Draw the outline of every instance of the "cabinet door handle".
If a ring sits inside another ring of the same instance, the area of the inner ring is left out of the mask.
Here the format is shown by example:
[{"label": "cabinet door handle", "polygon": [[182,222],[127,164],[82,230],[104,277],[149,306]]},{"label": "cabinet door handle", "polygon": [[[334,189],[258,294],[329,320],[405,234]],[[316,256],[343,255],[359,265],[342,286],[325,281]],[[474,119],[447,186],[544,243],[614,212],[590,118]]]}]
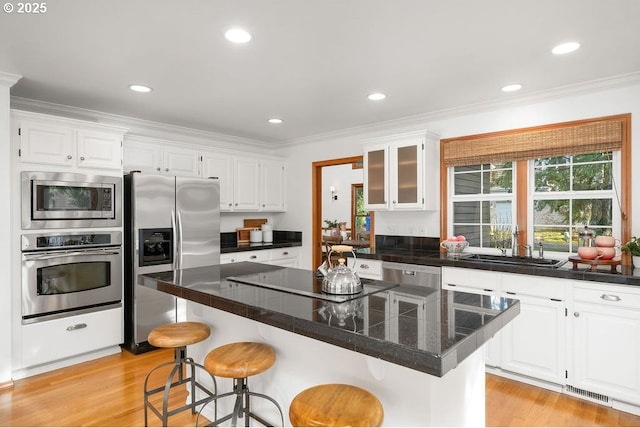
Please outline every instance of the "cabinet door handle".
[{"label": "cabinet door handle", "polygon": [[230,203],[227,205],[230,207],[233,205]]},{"label": "cabinet door handle", "polygon": [[494,292],[493,291],[492,289],[484,289],[484,291],[490,292]]},{"label": "cabinet door handle", "polygon": [[85,159],[84,155],[83,157],[82,155],[80,158],[81,161],[84,161]]},{"label": "cabinet door handle", "polygon": [[77,324],[71,325],[66,328],[67,331],[72,331],[82,329],[87,327],[87,324],[85,323],[81,323]]},{"label": "cabinet door handle", "polygon": [[360,267],[362,269],[368,269],[370,268],[369,265],[365,264],[361,264]]},{"label": "cabinet door handle", "polygon": [[250,259],[255,259],[258,257],[256,255],[252,255],[251,257],[250,255]]},{"label": "cabinet door handle", "polygon": [[282,253],[282,254],[286,256],[286,255],[290,254],[286,251]]},{"label": "cabinet door handle", "polygon": [[73,158],[72,155],[67,155],[67,159],[69,159],[69,160]]},{"label": "cabinet door handle", "polygon": [[169,172],[169,168],[165,168],[165,172]]},{"label": "cabinet door handle", "polygon": [[615,302],[623,300],[618,296],[616,295],[606,294],[602,294],[600,298],[607,301],[613,301]]},{"label": "cabinet door handle", "polygon": [[512,295],[516,295],[516,293],[514,292],[507,291],[506,294]]},{"label": "cabinet door handle", "polygon": [[156,168],[157,171],[161,171],[161,168],[159,167]]},{"label": "cabinet door handle", "polygon": [[579,317],[580,316],[579,312],[574,312],[574,317]]}]

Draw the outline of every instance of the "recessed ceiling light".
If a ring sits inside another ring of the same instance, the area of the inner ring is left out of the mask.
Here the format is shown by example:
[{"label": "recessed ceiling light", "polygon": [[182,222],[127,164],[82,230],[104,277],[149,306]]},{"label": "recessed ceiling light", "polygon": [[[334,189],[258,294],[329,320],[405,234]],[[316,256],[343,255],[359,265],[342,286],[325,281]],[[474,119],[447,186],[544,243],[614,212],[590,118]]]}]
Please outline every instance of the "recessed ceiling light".
[{"label": "recessed ceiling light", "polygon": [[373,93],[368,95],[368,99],[370,100],[377,101],[382,100],[386,98],[386,95],[382,93]]},{"label": "recessed ceiling light", "polygon": [[268,122],[272,124],[279,124],[283,123],[283,120],[279,118],[272,118],[268,119]]},{"label": "recessed ceiling light", "polygon": [[146,93],[151,92],[152,90],[152,88],[144,85],[136,84],[133,84],[129,85],[130,90],[137,92]]},{"label": "recessed ceiling light", "polygon": [[522,87],[522,85],[518,84],[510,84],[512,85],[507,85],[503,87],[502,86],[502,91],[507,92],[512,92],[520,90]]},{"label": "recessed ceiling light", "polygon": [[555,46],[551,51],[553,54],[560,55],[572,52],[580,48],[580,43],[576,42],[568,42]]},{"label": "recessed ceiling light", "polygon": [[236,43],[248,43],[251,39],[251,34],[246,31],[242,29],[238,28],[232,28],[225,32],[225,38],[229,41]]}]

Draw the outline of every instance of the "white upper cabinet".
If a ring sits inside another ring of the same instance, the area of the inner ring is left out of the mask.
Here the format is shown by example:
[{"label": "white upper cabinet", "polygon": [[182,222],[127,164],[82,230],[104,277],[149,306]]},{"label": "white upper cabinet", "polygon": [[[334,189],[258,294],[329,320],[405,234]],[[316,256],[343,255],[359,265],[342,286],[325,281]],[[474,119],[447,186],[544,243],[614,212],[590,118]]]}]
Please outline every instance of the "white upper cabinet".
[{"label": "white upper cabinet", "polygon": [[285,162],[276,158],[262,159],[236,152],[225,152],[188,145],[180,146],[174,143],[147,138],[133,137],[126,140],[124,148],[124,172],[139,171],[144,173],[172,175],[186,177],[218,177],[220,184],[220,211],[225,212],[281,212],[285,210],[285,178],[286,166]]},{"label": "white upper cabinet", "polygon": [[260,208],[260,176],[259,169],[260,163],[258,159],[248,158],[236,156],[234,160],[234,198],[233,209],[237,211],[258,211]]},{"label": "white upper cabinet", "polygon": [[260,209],[263,211],[285,211],[285,194],[284,190],[285,180],[285,166],[283,162],[275,161],[261,161],[260,167],[261,179],[261,198]]},{"label": "white upper cabinet", "polygon": [[439,158],[433,154],[438,151],[438,137],[424,131],[402,134],[368,141],[364,147],[364,182],[365,208],[369,210],[432,210],[437,209],[438,192],[439,187],[437,174],[439,167]]},{"label": "white upper cabinet", "polygon": [[122,169],[122,135],[117,135],[101,132],[77,131],[77,146],[78,166],[84,168],[93,168]]},{"label": "white upper cabinet", "polygon": [[161,148],[157,145],[130,141],[128,139],[124,146],[124,172],[138,171],[150,174],[159,174],[161,170],[162,156]]},{"label": "white upper cabinet", "polygon": [[162,158],[163,159],[162,172],[164,174],[186,177],[200,177],[200,157],[198,152],[194,150],[174,147],[167,147],[169,148],[164,148]]},{"label": "white upper cabinet", "polygon": [[21,121],[19,130],[21,151],[20,156],[22,162],[47,164],[71,167],[76,164],[76,149],[74,139],[74,133],[72,128],[57,126],[49,124],[26,121]]},{"label": "white upper cabinet", "polygon": [[42,164],[58,168],[62,167],[69,170],[80,169],[95,169],[122,170],[122,141],[125,130],[123,129],[66,119],[21,112],[13,115],[13,120],[18,121],[18,132],[20,146],[19,157],[21,163],[30,164]]},{"label": "white upper cabinet", "polygon": [[144,173],[169,175],[185,177],[200,177],[200,153],[194,149],[178,147],[157,142],[152,142],[132,140],[128,140],[125,145],[124,150],[124,172],[139,171]]},{"label": "white upper cabinet", "polygon": [[233,211],[233,156],[225,154],[205,153],[202,157],[202,177],[218,177],[220,185],[220,211]]}]

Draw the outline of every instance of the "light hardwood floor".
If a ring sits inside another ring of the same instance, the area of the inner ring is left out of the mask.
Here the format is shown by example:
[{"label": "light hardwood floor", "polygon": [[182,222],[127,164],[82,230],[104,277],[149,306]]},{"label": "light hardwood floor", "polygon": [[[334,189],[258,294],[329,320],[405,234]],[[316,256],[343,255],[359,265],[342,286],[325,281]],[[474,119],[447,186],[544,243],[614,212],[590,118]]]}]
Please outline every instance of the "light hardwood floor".
[{"label": "light hardwood floor", "polygon": [[[0,391],[0,426],[142,426],[144,422],[142,391],[145,376],[154,367],[173,358],[172,350],[160,350],[135,356],[125,351],[119,354],[16,381],[12,387]],[[640,426],[640,417],[582,400],[495,376],[487,374],[486,417],[486,426]],[[169,424],[173,426],[195,425],[195,417],[187,411],[170,418]],[[174,404],[185,400],[186,392],[172,396]],[[160,420],[150,413],[149,426],[160,426]]]}]

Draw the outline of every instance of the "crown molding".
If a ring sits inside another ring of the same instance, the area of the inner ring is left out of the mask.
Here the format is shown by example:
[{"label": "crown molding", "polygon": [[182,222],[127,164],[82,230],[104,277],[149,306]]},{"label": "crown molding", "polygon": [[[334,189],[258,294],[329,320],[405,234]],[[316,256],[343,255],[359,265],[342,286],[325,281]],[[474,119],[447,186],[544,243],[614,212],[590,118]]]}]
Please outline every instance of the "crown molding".
[{"label": "crown molding", "polygon": [[269,152],[274,149],[265,142],[218,133],[156,122],[103,112],[20,97],[11,96],[11,108],[14,109],[75,119],[123,127],[129,130],[127,136],[151,137],[160,140],[169,140],[209,147],[216,147],[239,150],[248,149]]},{"label": "crown molding", "polygon": [[636,84],[640,84],[640,71],[628,74],[574,84],[507,99],[495,100],[472,104],[415,115],[397,119],[344,129],[339,131],[317,134],[302,138],[284,141],[277,143],[277,147],[283,148],[293,146],[316,143],[339,138],[359,137],[365,134],[389,131],[396,132],[402,128],[423,127],[427,122],[472,114],[518,107],[538,103],[607,90]]},{"label": "crown molding", "polygon": [[12,87],[14,85],[22,78],[22,77],[23,76],[14,74],[3,72],[0,71],[0,86]]}]

